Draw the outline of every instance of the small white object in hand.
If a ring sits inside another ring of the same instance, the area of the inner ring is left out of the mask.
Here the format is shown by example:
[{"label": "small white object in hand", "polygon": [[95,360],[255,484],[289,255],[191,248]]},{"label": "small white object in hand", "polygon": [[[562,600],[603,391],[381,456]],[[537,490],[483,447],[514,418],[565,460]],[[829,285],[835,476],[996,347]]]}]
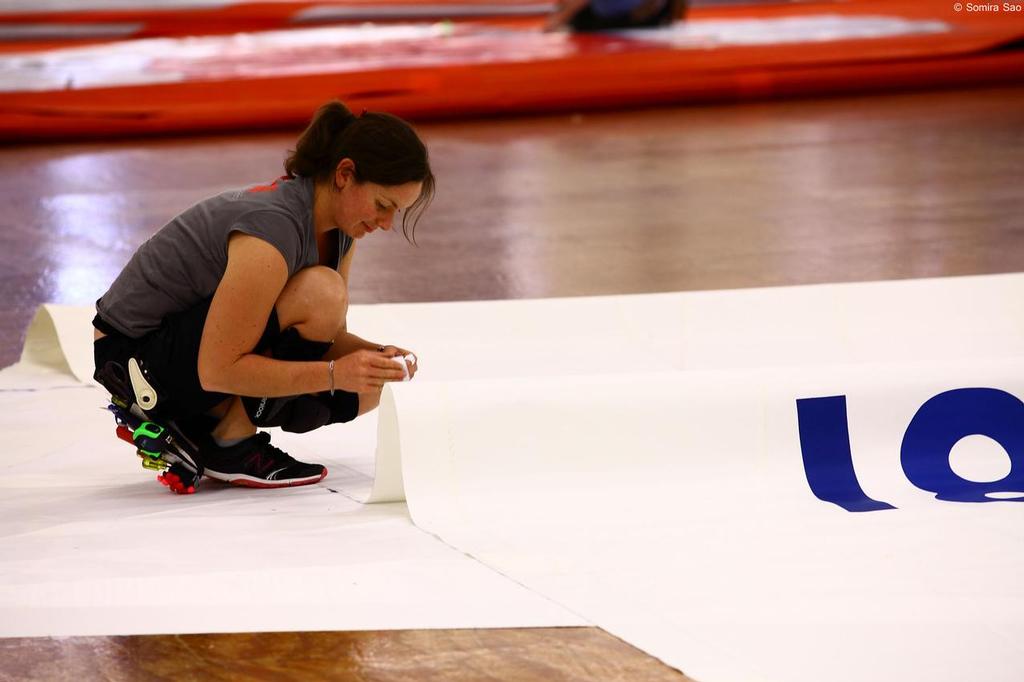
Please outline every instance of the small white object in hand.
[{"label": "small white object in hand", "polygon": [[391,358],[394,362],[400,365],[403,370],[405,376],[402,381],[410,381],[409,369],[406,360],[406,356],[398,355]]}]

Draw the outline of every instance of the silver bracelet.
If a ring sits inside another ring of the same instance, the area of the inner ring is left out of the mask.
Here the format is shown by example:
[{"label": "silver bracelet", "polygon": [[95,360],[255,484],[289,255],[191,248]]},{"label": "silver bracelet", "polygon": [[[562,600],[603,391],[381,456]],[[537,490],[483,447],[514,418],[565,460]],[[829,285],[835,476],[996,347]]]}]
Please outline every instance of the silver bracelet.
[{"label": "silver bracelet", "polygon": [[328,363],[329,385],[329,394],[333,397],[335,390],[335,381],[334,374],[335,360],[331,359]]}]

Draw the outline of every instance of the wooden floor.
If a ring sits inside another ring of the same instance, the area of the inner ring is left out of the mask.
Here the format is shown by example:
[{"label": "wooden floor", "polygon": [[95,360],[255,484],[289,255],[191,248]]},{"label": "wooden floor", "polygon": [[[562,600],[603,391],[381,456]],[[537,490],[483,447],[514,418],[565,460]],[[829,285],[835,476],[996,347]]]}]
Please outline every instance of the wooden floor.
[{"label": "wooden floor", "polygon": [[221,634],[161,636],[0,639],[0,679],[78,682],[85,680],[115,680],[218,681],[259,679],[281,681],[337,680],[347,682],[414,682],[481,681],[508,682],[676,681],[688,679],[667,666],[596,628],[536,628],[532,629]]},{"label": "wooden floor", "polygon": [[[408,246],[396,234],[378,234],[361,243],[352,271],[351,295],[354,303],[593,295],[1024,271],[1024,87],[694,108],[422,126],[439,179],[439,196],[418,230],[419,247]],[[102,293],[135,248],[174,213],[211,193],[277,176],[292,134],[276,134],[1,149],[0,157],[0,366],[15,361],[35,307],[46,301],[88,305]],[[657,680],[683,677],[600,630],[571,628],[554,630],[379,632],[0,640],[0,679],[211,679],[432,680],[436,679]]]}]

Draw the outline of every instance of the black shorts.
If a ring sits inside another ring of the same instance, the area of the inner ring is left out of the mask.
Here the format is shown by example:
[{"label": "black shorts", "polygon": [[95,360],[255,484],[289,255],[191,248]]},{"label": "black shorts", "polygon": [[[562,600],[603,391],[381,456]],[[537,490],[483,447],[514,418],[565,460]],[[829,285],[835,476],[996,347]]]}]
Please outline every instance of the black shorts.
[{"label": "black shorts", "polygon": [[[97,315],[93,321],[94,327],[107,335],[94,342],[94,357],[97,369],[109,362],[115,362],[125,367],[129,358],[134,357],[143,365],[163,404],[161,411],[179,418],[205,413],[231,396],[226,394],[207,391],[202,388],[198,373],[198,354],[203,331],[212,298],[186,311],[168,316],[157,330],[136,339],[125,336]],[[253,352],[260,353],[271,347],[281,332],[276,311],[272,309],[265,329]]]}]

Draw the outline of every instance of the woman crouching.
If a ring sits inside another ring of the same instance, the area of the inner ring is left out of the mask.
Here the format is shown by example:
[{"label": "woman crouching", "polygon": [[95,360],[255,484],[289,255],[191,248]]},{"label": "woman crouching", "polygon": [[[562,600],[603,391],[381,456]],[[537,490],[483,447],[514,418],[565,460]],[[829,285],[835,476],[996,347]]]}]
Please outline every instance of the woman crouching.
[{"label": "woman crouching", "polygon": [[418,361],[408,349],[361,339],[346,328],[348,279],[357,241],[377,230],[390,230],[399,220],[407,239],[435,193],[426,147],[408,124],[389,114],[370,112],[357,117],[337,101],[321,106],[284,165],[286,175],[271,183],[227,192],[202,201],[177,216],[141,246],[96,306],[94,350],[97,380],[108,389],[121,436],[136,443],[147,468],[168,470],[158,478],[177,493],[192,493],[204,474],[237,485],[272,488],[318,483],[328,473],[322,465],[299,462],[271,444],[269,435],[256,427],[278,426],[288,431],[305,432],[331,423],[346,422],[377,407],[383,384],[416,375]]}]

